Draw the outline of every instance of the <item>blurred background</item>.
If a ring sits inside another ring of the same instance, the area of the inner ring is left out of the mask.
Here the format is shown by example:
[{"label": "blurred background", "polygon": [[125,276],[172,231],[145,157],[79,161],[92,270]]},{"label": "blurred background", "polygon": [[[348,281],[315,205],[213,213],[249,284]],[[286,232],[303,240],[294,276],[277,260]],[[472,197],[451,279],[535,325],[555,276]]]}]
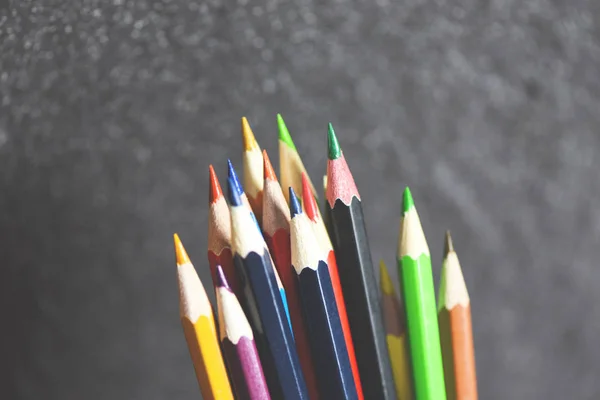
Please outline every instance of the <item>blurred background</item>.
[{"label": "blurred background", "polygon": [[326,124],[332,121],[362,196],[374,262],[381,258],[394,265],[402,189],[410,184],[431,249],[436,283],[441,265],[444,229],[451,229],[471,296],[481,399],[597,399],[600,394],[600,306],[600,207],[600,74],[600,5],[597,1],[537,0],[373,0],[365,1],[265,0],[124,0],[44,1],[0,1],[0,311],[3,319],[0,337],[0,399],[198,399],[199,392],[180,324],[172,235],[178,231],[205,284],[210,282],[206,256],[208,164],[213,163],[223,184],[228,157],[242,174],[240,118],[247,115],[258,141],[278,166],[276,113],[282,113],[314,182],[319,183],[326,167]]}]

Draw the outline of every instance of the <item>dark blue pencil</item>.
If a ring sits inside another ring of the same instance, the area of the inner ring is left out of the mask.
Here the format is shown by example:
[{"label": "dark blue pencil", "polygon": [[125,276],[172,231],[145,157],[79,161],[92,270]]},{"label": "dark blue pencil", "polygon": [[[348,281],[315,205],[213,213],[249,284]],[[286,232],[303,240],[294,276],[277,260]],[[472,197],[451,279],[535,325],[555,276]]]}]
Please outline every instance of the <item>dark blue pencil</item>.
[{"label": "dark blue pencil", "polygon": [[289,191],[291,220],[290,224],[292,264],[298,277],[299,289],[305,320],[308,330],[309,339],[321,397],[325,399],[358,399],[356,388],[334,292],[326,260],[326,255],[322,252],[308,218],[303,213],[297,197],[290,186]]},{"label": "dark blue pencil", "polygon": [[228,181],[228,197],[231,211],[232,247],[236,269],[240,275],[243,288],[242,298],[246,312],[256,336],[256,343],[272,398],[277,399],[308,399],[308,394],[285,309],[283,303],[269,252],[258,228],[243,204],[232,177]]}]

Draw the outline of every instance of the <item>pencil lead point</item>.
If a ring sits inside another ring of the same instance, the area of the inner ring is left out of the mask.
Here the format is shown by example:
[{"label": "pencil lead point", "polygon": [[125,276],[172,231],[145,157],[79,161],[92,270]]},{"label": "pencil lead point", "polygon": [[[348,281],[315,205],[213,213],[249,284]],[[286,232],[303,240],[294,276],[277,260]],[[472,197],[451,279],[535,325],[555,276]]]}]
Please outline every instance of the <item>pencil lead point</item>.
[{"label": "pencil lead point", "polygon": [[231,290],[231,289],[228,283],[221,265],[217,265],[216,278],[216,286]]},{"label": "pencil lead point", "polygon": [[277,181],[277,178],[272,165],[269,158],[266,150],[263,150],[263,166],[264,180],[268,179],[272,181]]},{"label": "pencil lead point", "polygon": [[177,233],[175,233],[174,236],[174,242],[176,257],[176,261],[177,265],[181,265],[191,263],[191,262],[187,253]]},{"label": "pencil lead point", "polygon": [[331,123],[329,123],[328,128],[328,157],[331,161],[337,159],[341,157],[341,150],[336,136],[333,127]]},{"label": "pencil lead point", "polygon": [[445,239],[444,254],[445,258],[450,252],[454,252],[453,242],[451,236],[450,232],[448,229],[445,234]]},{"label": "pencil lead point", "polygon": [[414,208],[414,203],[411,192],[408,186],[407,186],[404,191],[403,196],[403,213],[407,213],[413,206]]},{"label": "pencil lead point", "polygon": [[291,218],[293,218],[297,215],[302,213],[302,209],[300,205],[299,201],[292,187],[289,187],[289,196],[290,210]]},{"label": "pencil lead point", "polygon": [[281,114],[277,114],[277,119],[279,135],[279,140],[283,142],[289,147],[296,152],[296,148],[290,134],[282,117]]},{"label": "pencil lead point", "polygon": [[304,208],[307,216],[310,220],[315,221],[318,215],[318,210],[316,200],[313,195],[308,177],[306,173],[302,171],[302,196]]},{"label": "pencil lead point", "polygon": [[252,130],[250,126],[246,117],[242,117],[241,123],[242,129],[243,144],[246,151],[259,148],[259,146],[256,140]]},{"label": "pencil lead point", "polygon": [[235,188],[240,196],[244,193],[243,188],[238,178],[234,168],[230,160],[230,159],[227,160],[228,164],[228,178],[232,180]]},{"label": "pencil lead point", "polygon": [[214,170],[212,163],[209,167],[209,203],[213,203],[221,197],[223,196],[223,192],[216,174]]},{"label": "pencil lead point", "polygon": [[228,199],[231,206],[241,206],[242,204],[241,196],[237,187],[236,188],[236,183],[234,179],[230,176],[228,178]]}]

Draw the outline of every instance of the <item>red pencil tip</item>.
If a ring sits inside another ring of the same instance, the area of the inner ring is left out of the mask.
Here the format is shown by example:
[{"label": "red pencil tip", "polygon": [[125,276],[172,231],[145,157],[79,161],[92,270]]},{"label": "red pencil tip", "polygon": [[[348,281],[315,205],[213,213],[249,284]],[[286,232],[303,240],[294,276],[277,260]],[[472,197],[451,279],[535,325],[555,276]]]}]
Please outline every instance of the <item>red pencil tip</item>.
[{"label": "red pencil tip", "polygon": [[315,221],[319,215],[316,200],[313,196],[311,186],[306,173],[302,171],[302,195],[303,203],[306,214],[310,220]]},{"label": "red pencil tip", "polygon": [[269,158],[266,150],[263,150],[264,176],[264,180],[268,179],[276,182],[277,178]]},{"label": "red pencil tip", "polygon": [[223,196],[222,190],[219,181],[212,165],[209,165],[209,179],[210,183],[209,198],[209,203],[213,203]]}]

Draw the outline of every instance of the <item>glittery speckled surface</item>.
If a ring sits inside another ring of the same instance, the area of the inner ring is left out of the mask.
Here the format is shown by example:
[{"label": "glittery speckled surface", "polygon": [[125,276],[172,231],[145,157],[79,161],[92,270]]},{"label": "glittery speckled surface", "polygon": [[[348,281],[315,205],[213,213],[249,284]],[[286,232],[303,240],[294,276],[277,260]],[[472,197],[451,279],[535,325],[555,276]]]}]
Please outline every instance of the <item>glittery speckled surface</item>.
[{"label": "glittery speckled surface", "polygon": [[332,122],[361,194],[374,259],[394,260],[403,184],[411,185],[439,277],[444,229],[451,228],[472,300],[481,399],[595,399],[600,397],[600,306],[600,177],[600,34],[598,1],[503,0],[251,1],[116,0],[48,1],[0,1],[0,291],[0,307],[4,323],[0,335],[0,399],[197,399],[199,393],[179,321],[172,233],[178,231],[205,283],[211,282],[206,258],[208,163],[215,163],[221,183],[225,185],[227,156],[242,170],[240,116],[246,115],[262,148],[277,155],[276,113],[281,112],[314,181],[320,181],[326,167],[326,123]]}]

